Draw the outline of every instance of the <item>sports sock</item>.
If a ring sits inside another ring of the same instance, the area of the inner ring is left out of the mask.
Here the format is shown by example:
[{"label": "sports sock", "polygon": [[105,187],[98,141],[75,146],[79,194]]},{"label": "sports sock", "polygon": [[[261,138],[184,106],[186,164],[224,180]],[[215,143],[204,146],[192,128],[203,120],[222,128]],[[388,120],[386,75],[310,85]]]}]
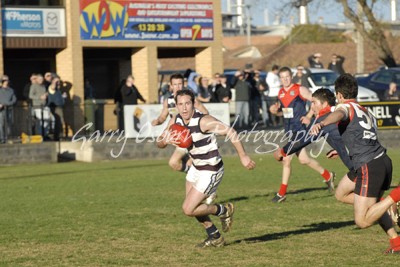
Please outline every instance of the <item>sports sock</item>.
[{"label": "sports sock", "polygon": [[210,237],[217,238],[221,237],[220,236],[219,230],[218,230],[214,224],[212,224],[212,226],[208,228],[206,228],[207,235]]},{"label": "sports sock", "polygon": [[393,200],[393,201],[397,203],[398,202],[400,201],[400,186],[396,187],[398,188],[393,189],[389,195]]},{"label": "sports sock", "polygon": [[280,196],[284,196],[286,193],[288,185],[286,184],[281,184],[280,189],[278,193]]},{"label": "sports sock", "polygon": [[326,180],[324,181],[329,181],[329,180],[331,177],[331,173],[327,170],[325,169],[323,173],[320,175]]},{"label": "sports sock", "polygon": [[224,205],[220,204],[215,204],[217,208],[216,214],[214,215],[219,216],[220,216],[226,213],[227,210],[226,209]]},{"label": "sports sock", "polygon": [[400,238],[398,235],[397,237],[390,239],[390,244],[391,248],[393,248],[400,247]]}]

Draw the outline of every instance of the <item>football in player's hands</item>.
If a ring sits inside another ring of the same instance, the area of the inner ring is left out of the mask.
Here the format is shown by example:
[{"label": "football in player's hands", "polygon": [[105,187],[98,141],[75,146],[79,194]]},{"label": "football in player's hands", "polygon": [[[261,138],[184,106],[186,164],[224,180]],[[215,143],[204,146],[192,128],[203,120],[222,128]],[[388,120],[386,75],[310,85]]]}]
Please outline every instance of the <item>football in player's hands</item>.
[{"label": "football in player's hands", "polygon": [[191,134],[189,129],[179,124],[175,123],[170,126],[170,131],[172,135],[173,137],[174,135],[174,140],[179,143],[177,145],[182,148],[189,148],[192,144],[193,143]]}]

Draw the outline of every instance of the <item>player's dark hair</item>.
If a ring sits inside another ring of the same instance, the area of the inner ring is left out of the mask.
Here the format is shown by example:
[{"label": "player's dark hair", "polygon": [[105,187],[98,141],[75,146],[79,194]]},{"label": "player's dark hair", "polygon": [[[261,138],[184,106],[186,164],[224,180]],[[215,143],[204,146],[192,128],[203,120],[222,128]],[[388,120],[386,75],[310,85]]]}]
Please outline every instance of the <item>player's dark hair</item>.
[{"label": "player's dark hair", "polygon": [[329,89],[325,88],[321,88],[317,90],[312,94],[312,97],[316,98],[322,102],[329,102],[327,103],[331,106],[335,106],[336,101],[335,94]]},{"label": "player's dark hair", "polygon": [[175,102],[177,103],[178,96],[182,96],[186,95],[190,96],[192,104],[194,105],[195,100],[195,96],[193,92],[191,90],[185,89],[183,89],[179,91],[175,94]]},{"label": "player's dark hair", "polygon": [[174,79],[181,79],[183,84],[184,79],[184,76],[180,73],[175,73],[171,75],[170,78],[170,82]]},{"label": "player's dark hair", "polygon": [[352,74],[346,73],[341,75],[340,75],[335,82],[335,89],[336,93],[341,93],[344,99],[354,99],[357,97],[358,93],[358,84],[356,78],[351,75]]},{"label": "player's dark hair", "polygon": [[285,72],[289,72],[292,77],[293,74],[290,68],[288,67],[283,67],[279,69],[278,75],[279,77],[281,73]]}]

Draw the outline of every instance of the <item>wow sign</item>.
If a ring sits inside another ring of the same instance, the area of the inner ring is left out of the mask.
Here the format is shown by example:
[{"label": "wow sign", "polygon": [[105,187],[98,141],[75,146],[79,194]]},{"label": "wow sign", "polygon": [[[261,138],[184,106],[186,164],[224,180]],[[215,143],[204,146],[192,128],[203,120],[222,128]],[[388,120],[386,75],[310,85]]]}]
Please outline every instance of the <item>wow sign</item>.
[{"label": "wow sign", "polygon": [[188,2],[144,0],[139,1],[127,0],[80,0],[80,27],[82,40],[190,40],[194,41],[201,40],[213,40],[214,29],[213,28],[213,2]]}]

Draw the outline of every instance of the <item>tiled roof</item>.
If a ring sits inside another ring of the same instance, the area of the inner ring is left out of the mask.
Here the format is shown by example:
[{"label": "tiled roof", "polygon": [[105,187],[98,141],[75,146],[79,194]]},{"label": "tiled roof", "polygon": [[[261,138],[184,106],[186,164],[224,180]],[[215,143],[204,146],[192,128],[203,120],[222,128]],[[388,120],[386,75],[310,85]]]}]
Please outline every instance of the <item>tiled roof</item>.
[{"label": "tiled roof", "polygon": [[[322,61],[324,67],[328,67],[330,56],[334,53],[344,56],[346,59],[343,66],[346,71],[353,74],[357,72],[357,57],[356,44],[350,40],[342,43],[295,44],[280,44],[280,37],[270,36],[253,36],[251,40],[252,46],[258,49],[263,58],[238,58],[233,56],[247,49],[246,40],[245,36],[223,37],[223,44],[226,49],[224,53],[224,69],[242,69],[246,64],[252,63],[254,69],[269,70],[273,64],[277,64],[281,66],[288,66],[293,67],[299,64],[303,64],[308,67],[307,57],[312,54],[318,52],[322,54]],[[195,58],[175,58],[173,59],[160,59],[162,70],[180,70],[189,68],[195,69]],[[383,64],[379,59],[376,53],[367,42],[365,44],[364,72],[371,72],[375,70]],[[394,57],[400,62],[400,48],[397,44],[400,38],[389,37],[388,38],[393,50]]]}]

